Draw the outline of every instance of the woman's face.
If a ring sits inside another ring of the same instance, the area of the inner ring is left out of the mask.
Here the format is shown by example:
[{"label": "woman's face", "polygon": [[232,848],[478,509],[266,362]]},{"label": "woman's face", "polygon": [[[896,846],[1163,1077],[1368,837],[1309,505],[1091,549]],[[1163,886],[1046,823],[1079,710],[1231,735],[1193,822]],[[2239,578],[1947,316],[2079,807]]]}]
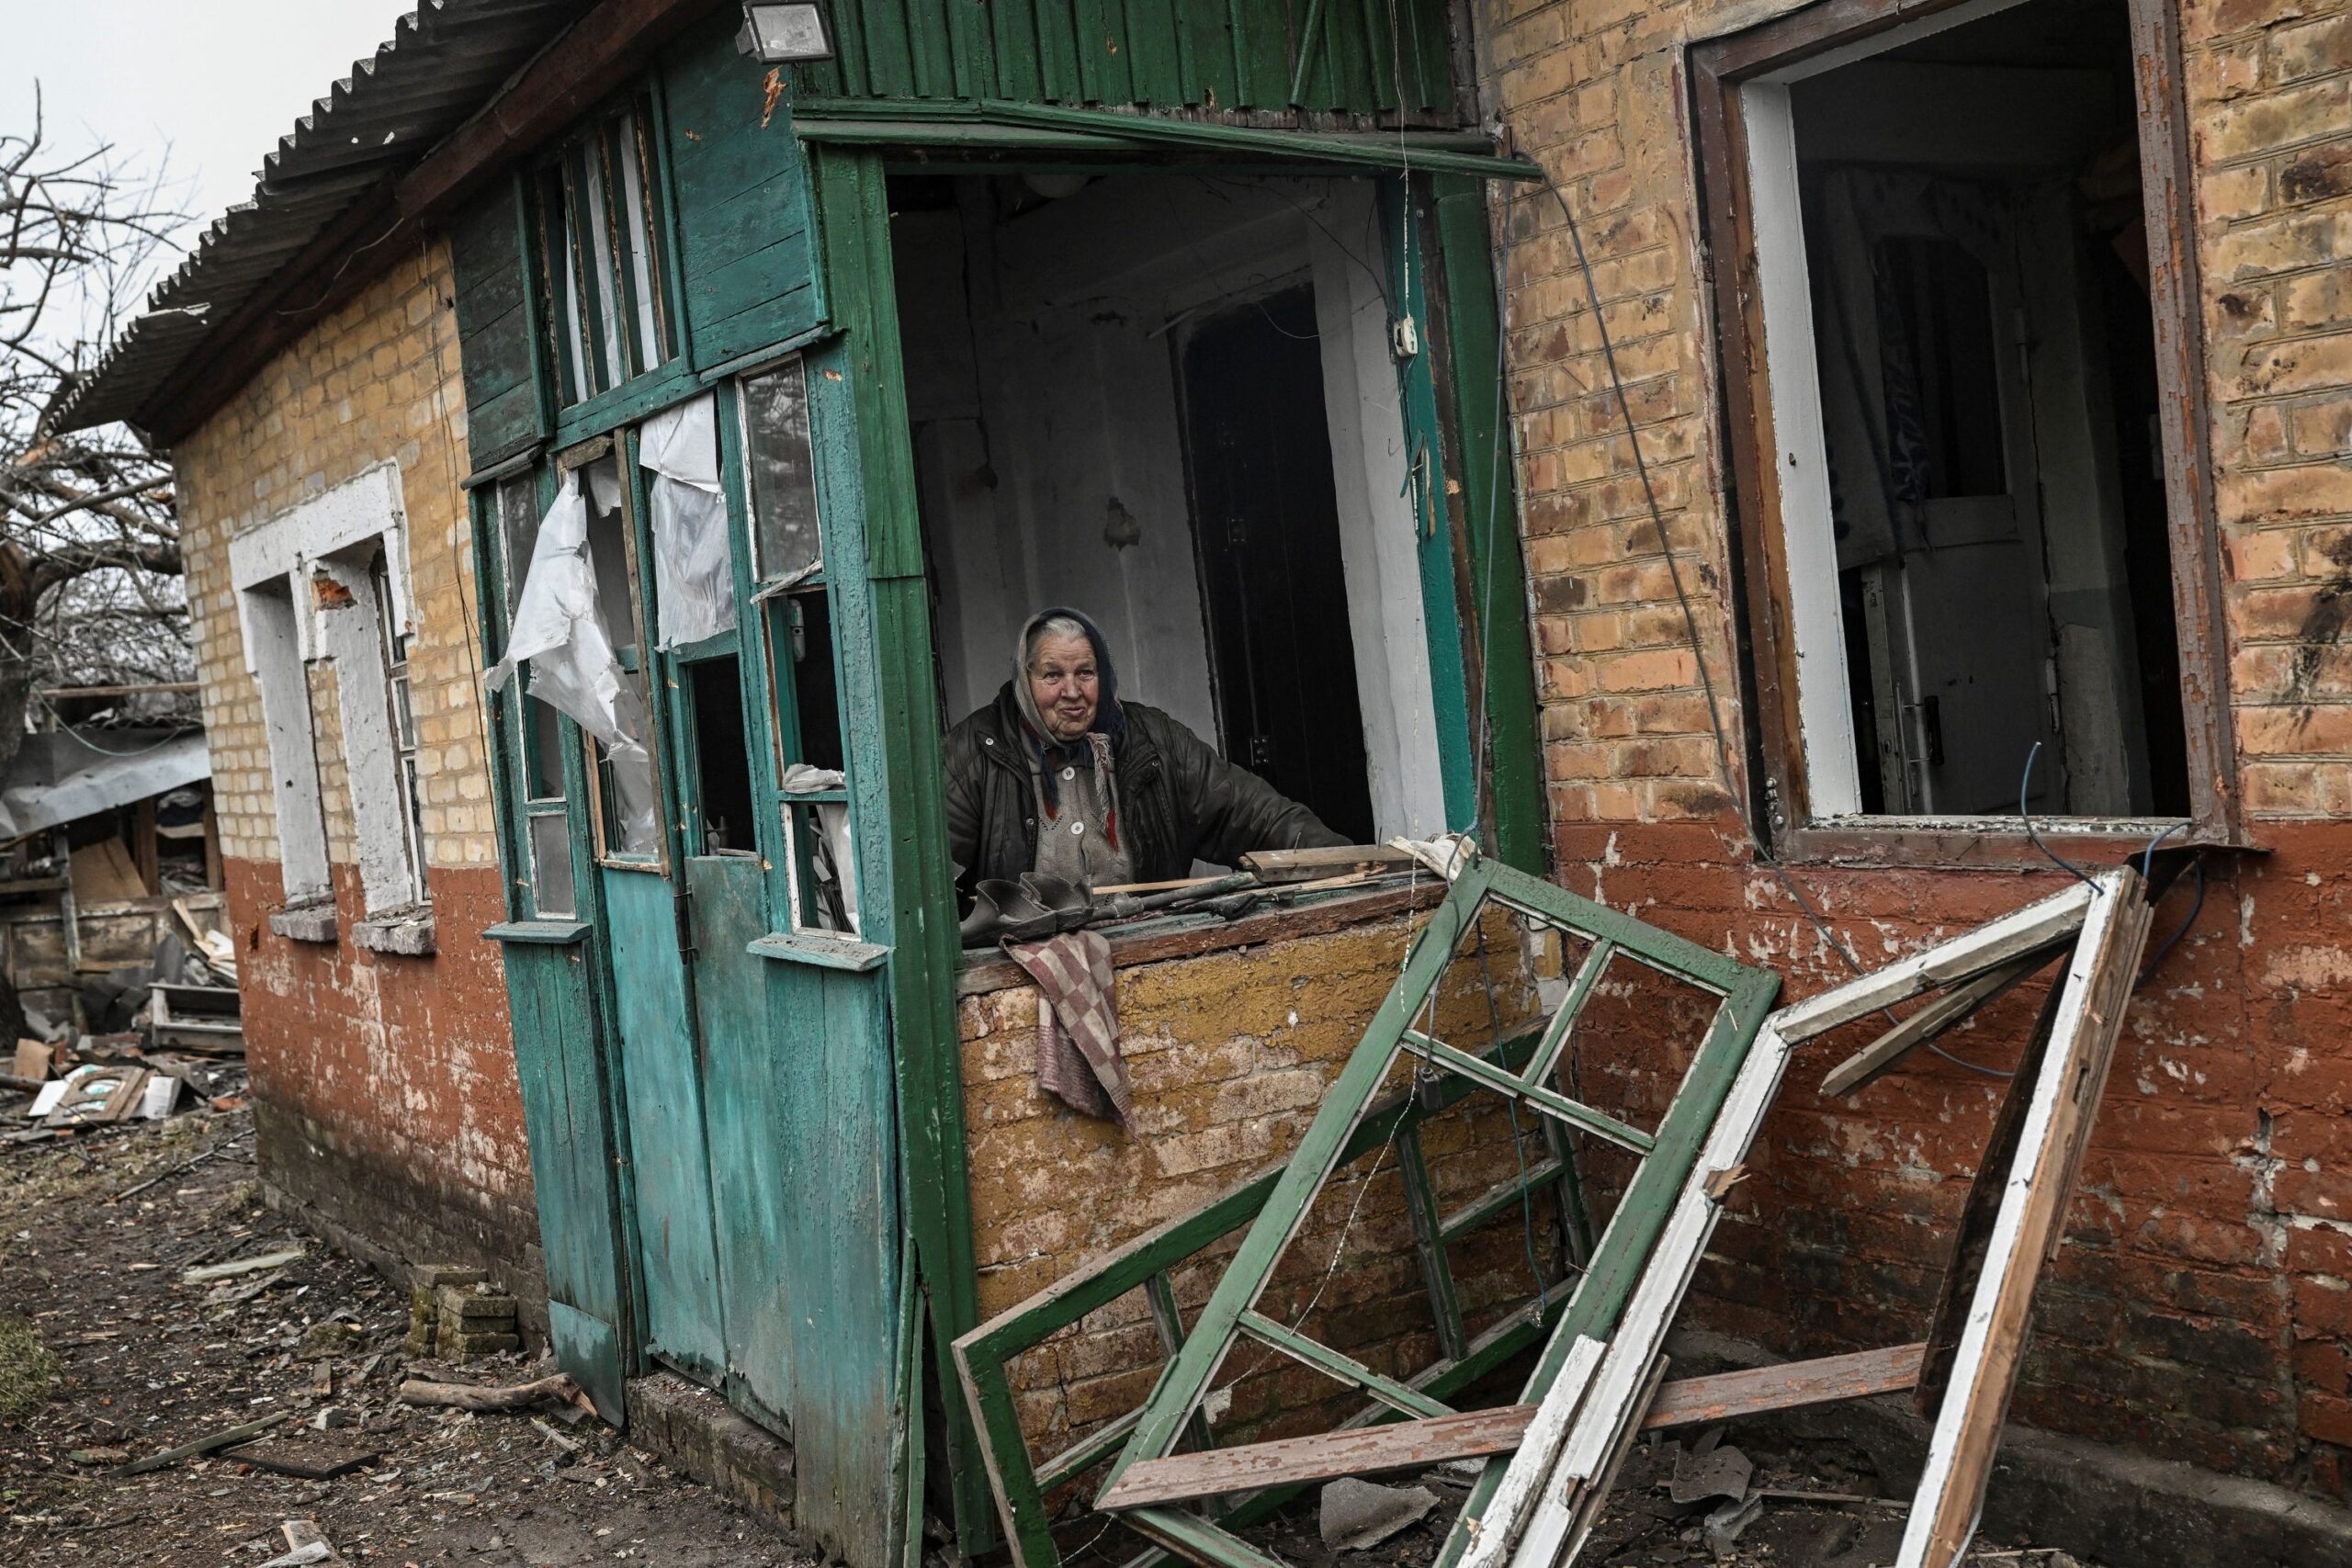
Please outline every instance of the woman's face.
[{"label": "woman's face", "polygon": [[1027,673],[1032,697],[1054,739],[1064,743],[1080,739],[1092,727],[1099,704],[1100,678],[1096,658],[1087,638],[1049,636],[1040,640],[1033,652]]}]

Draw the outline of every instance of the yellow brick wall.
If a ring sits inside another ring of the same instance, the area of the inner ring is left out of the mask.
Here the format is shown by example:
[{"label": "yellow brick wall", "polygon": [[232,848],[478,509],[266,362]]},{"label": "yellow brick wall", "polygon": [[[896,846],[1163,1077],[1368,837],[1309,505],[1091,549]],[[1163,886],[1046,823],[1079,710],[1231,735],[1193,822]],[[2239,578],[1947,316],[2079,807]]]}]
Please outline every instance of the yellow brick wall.
[{"label": "yellow brick wall", "polygon": [[[1129,1128],[1077,1115],[1036,1083],[1038,993],[1023,986],[965,998],[959,1014],[981,1314],[1000,1313],[1105,1252],[1276,1166],[1298,1140],[1397,974],[1416,917],[1394,916],[1345,930],[1119,969],[1117,998],[1134,1102]],[[1393,1148],[1349,1166],[1309,1214],[1266,1296],[1262,1311],[1305,1328],[1389,1375],[1408,1376],[1439,1359]],[[1042,1455],[1140,1403],[1161,1361],[1142,1296],[1134,1292],[1013,1362],[1011,1374],[1027,1433]],[[1356,1405],[1336,1384],[1285,1359],[1241,1349],[1219,1381],[1238,1384],[1222,1434],[1327,1426]],[[1498,1100],[1476,1095],[1422,1129],[1442,1213],[1514,1173],[1509,1120]],[[1527,1302],[1532,1292],[1525,1227],[1514,1218],[1487,1224],[1454,1244],[1450,1253],[1473,1334]],[[1491,1040],[1486,990],[1476,958],[1464,956],[1442,984],[1435,1032],[1451,1043],[1479,1049]],[[1487,921],[1498,1010],[1509,1032],[1525,1027],[1536,1009],[1530,960],[1506,920]],[[1218,1280],[1229,1242],[1173,1276],[1179,1303],[1190,1322]],[[1533,1244],[1546,1269],[1556,1267],[1555,1224],[1545,1199],[1532,1205]],[[1529,1162],[1544,1157],[1533,1115],[1521,1113]],[[1391,1091],[1410,1083],[1408,1064],[1391,1071]]]},{"label": "yellow brick wall", "polygon": [[[2352,16],[2342,0],[2218,0],[2180,6],[2198,208],[2211,428],[2244,799],[2257,818],[2352,817],[2352,660],[2341,638],[2352,603]],[[1735,582],[1727,535],[1729,457],[1722,443],[1711,287],[1704,276],[1685,46],[1799,9],[1793,0],[1480,0],[1475,7],[1489,95],[1522,151],[1541,160],[1576,208],[1671,545],[1682,562],[1737,766],[1745,756],[1725,585]],[[1508,354],[1527,455],[1528,538],[1549,788],[1555,820],[1619,822],[1723,818],[1722,785],[1688,635],[1609,391],[1594,321],[1556,205],[1537,187],[1522,186],[1512,203]]]},{"label": "yellow brick wall", "polygon": [[[259,692],[246,671],[227,551],[230,538],[389,459],[400,468],[417,626],[411,661],[427,858],[434,868],[494,868],[497,858],[479,696],[478,618],[468,505],[458,483],[469,468],[447,248],[439,243],[392,265],[350,302],[310,330],[175,450],[187,577],[225,855],[275,863],[279,854]],[[331,858],[341,865],[356,860],[332,671],[318,669],[312,680],[312,707]]]}]

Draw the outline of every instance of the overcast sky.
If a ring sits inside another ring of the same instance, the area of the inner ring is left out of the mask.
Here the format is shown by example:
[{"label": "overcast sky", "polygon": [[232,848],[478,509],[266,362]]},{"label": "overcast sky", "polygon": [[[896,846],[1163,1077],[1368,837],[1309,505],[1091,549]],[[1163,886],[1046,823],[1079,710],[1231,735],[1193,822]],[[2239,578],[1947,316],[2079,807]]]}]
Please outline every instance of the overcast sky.
[{"label": "overcast sky", "polygon": [[35,81],[40,84],[49,137],[61,151],[111,141],[126,168],[150,172],[164,163],[182,186],[176,204],[203,224],[250,196],[263,156],[328,87],[391,35],[395,18],[415,2],[400,0],[0,0],[0,133],[20,133],[31,124]]}]

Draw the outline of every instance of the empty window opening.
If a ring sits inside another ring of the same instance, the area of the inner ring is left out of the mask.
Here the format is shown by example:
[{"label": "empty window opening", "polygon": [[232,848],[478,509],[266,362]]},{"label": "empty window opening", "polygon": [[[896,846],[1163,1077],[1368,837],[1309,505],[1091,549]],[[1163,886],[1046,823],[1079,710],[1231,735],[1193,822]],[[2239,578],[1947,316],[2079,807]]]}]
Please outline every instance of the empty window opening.
[{"label": "empty window opening", "polygon": [[2042,746],[2028,802],[2035,812],[2078,817],[2178,817],[2190,808],[2165,488],[2154,444],[2157,400],[2129,16],[2124,0],[2033,1],[1899,29],[1866,58],[1840,51],[1742,88],[1767,347],[1807,792],[1813,817],[2014,815],[2028,754]]},{"label": "empty window opening", "polygon": [[794,716],[787,764],[797,762],[818,770],[839,772],[845,767],[839,695],[832,655],[832,633],[830,597],[821,591],[786,594],[776,608],[776,659],[790,685]]},{"label": "empty window opening", "polygon": [[1391,342],[1387,255],[1375,181],[1166,174],[953,175],[893,180],[894,263],[936,638],[942,723],[951,726],[994,701],[1013,671],[1020,627],[1033,612],[1065,604],[1090,615],[1103,631],[1122,702],[1154,706],[1355,842],[1443,828],[1444,802],[1408,457]]},{"label": "empty window opening", "polygon": [[756,853],[756,826],[739,659],[731,655],[686,663],[679,670],[686,686],[691,718],[690,743],[693,749],[694,818],[690,825],[699,854]]}]

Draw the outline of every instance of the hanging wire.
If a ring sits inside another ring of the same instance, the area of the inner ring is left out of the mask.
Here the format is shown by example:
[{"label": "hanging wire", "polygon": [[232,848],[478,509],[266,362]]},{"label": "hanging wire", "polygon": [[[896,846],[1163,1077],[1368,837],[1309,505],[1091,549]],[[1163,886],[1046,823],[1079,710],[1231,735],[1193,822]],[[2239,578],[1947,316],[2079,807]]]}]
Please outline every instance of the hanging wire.
[{"label": "hanging wire", "polygon": [[1783,864],[1769,851],[1737,787],[1720,699],[1708,663],[1703,641],[1676,553],[1672,548],[1626,394],[1592,268],[1570,203],[1549,170],[1538,164],[1535,170],[1560,209],[1590,307],[1613,400],[1627,438],[1658,550],[1663,557],[1697,668],[1717,761],[1727,796],[1758,862],[1771,870],[1823,942],[1857,976],[1865,973],[1858,959],[1829,929],[1820,912]]},{"label": "hanging wire", "polygon": [[[2078,867],[2057,854],[2041,839],[2028,806],[2028,795],[2036,762],[2044,744],[2037,739],[2029,750],[2018,789],[2018,811],[2032,846],[2055,865],[2070,874],[2086,886],[2097,886],[2092,878]],[[2154,847],[2152,842],[2145,855],[2152,856]]]}]

